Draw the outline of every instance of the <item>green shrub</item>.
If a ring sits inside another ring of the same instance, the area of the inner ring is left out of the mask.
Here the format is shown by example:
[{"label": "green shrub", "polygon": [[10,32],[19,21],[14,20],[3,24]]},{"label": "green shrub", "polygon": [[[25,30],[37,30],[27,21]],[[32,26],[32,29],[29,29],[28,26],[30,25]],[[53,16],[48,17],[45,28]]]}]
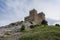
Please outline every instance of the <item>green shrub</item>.
[{"label": "green shrub", "polygon": [[23,24],[20,30],[21,31],[25,30],[25,26]]},{"label": "green shrub", "polygon": [[59,24],[55,24],[55,26],[60,26]]},{"label": "green shrub", "polygon": [[48,22],[45,20],[44,20],[40,23],[43,25],[48,25]]},{"label": "green shrub", "polygon": [[11,23],[12,24],[9,24],[13,26],[17,24],[15,23]]},{"label": "green shrub", "polygon": [[33,27],[34,29],[34,25],[30,25],[31,30]]}]

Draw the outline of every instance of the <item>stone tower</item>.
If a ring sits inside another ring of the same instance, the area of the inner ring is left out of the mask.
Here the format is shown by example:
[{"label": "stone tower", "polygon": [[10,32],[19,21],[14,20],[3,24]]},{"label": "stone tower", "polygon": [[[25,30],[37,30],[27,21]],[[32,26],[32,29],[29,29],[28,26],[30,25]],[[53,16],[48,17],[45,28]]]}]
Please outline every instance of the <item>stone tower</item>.
[{"label": "stone tower", "polygon": [[37,12],[34,8],[33,10],[30,10],[29,15],[30,16],[25,17],[25,21],[34,22],[38,24],[40,24],[44,19],[45,21],[45,14],[42,12],[41,11],[38,15]]},{"label": "stone tower", "polygon": [[34,9],[30,11],[30,15],[31,21],[33,21],[37,23],[38,23],[38,19],[37,21],[38,18],[37,11]]},{"label": "stone tower", "polygon": [[43,20],[45,20],[45,14],[42,12],[41,12],[37,15]]}]

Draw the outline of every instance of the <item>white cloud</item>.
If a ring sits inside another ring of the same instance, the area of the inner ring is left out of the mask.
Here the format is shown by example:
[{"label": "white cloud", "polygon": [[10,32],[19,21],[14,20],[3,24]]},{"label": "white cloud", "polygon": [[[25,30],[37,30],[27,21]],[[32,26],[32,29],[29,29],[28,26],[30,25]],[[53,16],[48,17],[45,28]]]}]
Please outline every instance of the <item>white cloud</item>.
[{"label": "white cloud", "polygon": [[[0,24],[4,24],[3,25],[7,24],[11,22],[20,21],[18,20],[23,20],[23,18],[29,14],[29,10],[33,9],[33,8],[37,9],[38,13],[39,12],[43,11],[46,15],[46,18],[50,18],[56,20],[60,20],[60,7],[59,3],[60,5],[59,0],[29,0],[31,1],[27,0],[6,0],[6,2],[5,2],[7,6],[6,10],[3,10],[4,13],[5,11],[4,18],[3,16],[4,20],[2,20]],[[10,20],[8,22],[6,20]],[[57,6],[57,4],[58,4],[58,5]],[[5,19],[5,18],[6,18],[7,19]]]},{"label": "white cloud", "polygon": [[60,22],[57,22],[52,25],[59,24],[60,26]]},{"label": "white cloud", "polygon": [[[59,11],[60,10],[59,7],[60,7],[60,5],[54,5],[58,3],[51,0],[50,0],[48,2],[45,2],[45,1],[44,2],[40,0],[40,1],[37,1],[38,0],[34,1],[34,4],[33,7],[35,7],[38,11],[43,11],[46,14],[46,18],[50,18],[55,20],[60,20],[60,11]],[[55,0],[56,1],[56,0]],[[57,1],[58,1],[58,0]],[[51,2],[50,1],[51,1]],[[55,4],[54,3],[55,3]]]}]

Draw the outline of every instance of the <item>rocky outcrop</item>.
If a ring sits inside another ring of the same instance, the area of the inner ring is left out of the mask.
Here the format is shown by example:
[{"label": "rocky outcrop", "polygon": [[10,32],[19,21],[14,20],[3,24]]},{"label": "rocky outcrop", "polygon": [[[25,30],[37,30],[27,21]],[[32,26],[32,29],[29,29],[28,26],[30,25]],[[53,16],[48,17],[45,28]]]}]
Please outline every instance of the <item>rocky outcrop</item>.
[{"label": "rocky outcrop", "polygon": [[29,12],[29,16],[25,17],[25,21],[34,22],[38,24],[41,24],[42,21],[45,20],[45,14],[43,12],[37,13],[38,12],[34,9]]},{"label": "rocky outcrop", "polygon": [[[34,9],[33,10],[30,10],[30,12],[29,12],[29,16],[25,17],[25,21],[18,21],[19,22],[11,23],[12,24],[6,25],[6,26],[0,27],[0,40],[13,40],[14,39],[14,40],[17,40],[19,36],[20,37],[21,35],[20,29],[21,29],[22,25],[24,25],[26,30],[27,29],[27,30],[32,30],[30,28],[33,28],[34,25],[36,25],[36,24],[41,24],[42,21],[45,20],[45,14],[43,12],[37,13],[37,11]],[[8,36],[7,34],[9,34]],[[6,34],[6,33],[8,33]],[[17,34],[16,33],[17,33]],[[13,34],[13,35],[12,35]],[[9,35],[10,35],[10,36]],[[9,37],[8,37],[9,36]]]}]

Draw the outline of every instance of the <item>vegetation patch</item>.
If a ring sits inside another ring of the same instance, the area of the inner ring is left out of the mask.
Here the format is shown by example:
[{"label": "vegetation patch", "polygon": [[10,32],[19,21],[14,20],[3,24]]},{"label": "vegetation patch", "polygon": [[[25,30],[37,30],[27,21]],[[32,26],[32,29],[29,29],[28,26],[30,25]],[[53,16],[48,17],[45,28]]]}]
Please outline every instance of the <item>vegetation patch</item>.
[{"label": "vegetation patch", "polygon": [[19,39],[20,40],[60,40],[60,27],[56,27],[50,26],[51,27],[47,26],[46,27],[42,25],[40,26],[38,26],[34,28],[30,31],[23,34]]}]

